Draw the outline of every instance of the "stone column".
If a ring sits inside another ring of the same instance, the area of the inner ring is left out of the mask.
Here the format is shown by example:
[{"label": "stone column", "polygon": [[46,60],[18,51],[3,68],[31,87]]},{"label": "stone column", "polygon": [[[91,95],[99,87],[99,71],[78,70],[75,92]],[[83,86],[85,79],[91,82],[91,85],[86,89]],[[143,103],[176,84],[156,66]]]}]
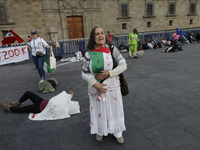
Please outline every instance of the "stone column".
[{"label": "stone column", "polygon": [[56,31],[55,27],[50,27],[50,29],[49,33],[51,41],[53,42],[58,40],[58,31]]},{"label": "stone column", "polygon": [[60,39],[67,39],[68,38],[67,23],[66,16],[64,12],[64,6],[62,5],[64,5],[62,0],[60,0],[59,3],[59,11],[61,24],[62,34],[62,38]]}]

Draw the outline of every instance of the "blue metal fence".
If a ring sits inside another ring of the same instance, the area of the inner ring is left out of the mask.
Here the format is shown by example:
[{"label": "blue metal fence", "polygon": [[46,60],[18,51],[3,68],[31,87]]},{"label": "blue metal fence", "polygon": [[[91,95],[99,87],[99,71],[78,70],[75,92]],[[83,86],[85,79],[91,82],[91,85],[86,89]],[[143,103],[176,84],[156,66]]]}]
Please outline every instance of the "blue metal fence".
[{"label": "blue metal fence", "polygon": [[[59,41],[60,47],[59,49],[56,48],[54,42],[46,42],[53,47],[53,49],[55,56],[61,56],[67,54],[72,54],[78,51],[85,51],[89,40],[88,38],[85,38],[81,39],[77,39],[63,40]],[[144,33],[139,33],[139,38],[144,41],[146,39],[151,39],[149,40],[155,39],[157,42],[161,42],[164,37],[168,40],[170,40],[173,33],[177,31],[176,30],[173,30],[169,31],[154,32]],[[113,38],[113,44],[118,47],[119,46],[122,41],[126,47],[127,46],[129,45],[128,40],[129,35],[127,34],[125,35],[119,35],[115,38]],[[186,36],[184,37],[188,38],[189,34],[189,33],[193,33],[194,36],[196,36],[197,32],[200,32],[200,28],[195,28],[197,29],[189,29],[183,30],[186,34]],[[49,55],[50,50],[47,50],[47,55]],[[17,44],[18,46],[21,44]],[[14,46],[16,46],[15,44]]]}]

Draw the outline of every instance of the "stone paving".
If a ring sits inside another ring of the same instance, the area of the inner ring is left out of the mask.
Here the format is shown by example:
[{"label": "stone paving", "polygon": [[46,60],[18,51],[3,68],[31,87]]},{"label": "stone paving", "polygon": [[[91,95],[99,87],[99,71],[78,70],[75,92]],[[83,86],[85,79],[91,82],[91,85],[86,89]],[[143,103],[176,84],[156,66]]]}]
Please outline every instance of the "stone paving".
[{"label": "stone paving", "polygon": [[[132,59],[128,58],[128,53],[123,54],[127,61],[128,68],[125,74],[127,78],[130,92],[131,93],[123,98],[124,102],[125,120],[127,130],[123,134],[125,141],[124,145],[119,145],[112,135],[105,137],[102,142],[95,142],[95,135],[90,135],[90,130],[89,99],[87,93],[87,83],[81,77],[81,62],[71,63],[57,67],[56,73],[46,75],[47,78],[54,77],[58,79],[59,85],[55,92],[46,94],[38,93],[36,89],[39,80],[39,76],[37,72],[33,70],[34,64],[29,61],[12,65],[0,66],[0,100],[8,105],[10,100],[16,100],[27,90],[31,91],[36,93],[45,99],[49,99],[63,91],[73,90],[75,94],[73,100],[78,100],[83,110],[83,114],[75,115],[68,119],[53,121],[30,121],[27,114],[22,114],[6,113],[0,109],[0,150],[103,150],[189,150],[200,150],[200,144],[200,71],[199,67],[200,61],[200,54],[199,50],[200,44],[183,45],[184,51],[171,53],[162,53],[162,49],[145,50],[145,54],[136,59]],[[26,102],[24,105],[30,104],[30,102]]]}]

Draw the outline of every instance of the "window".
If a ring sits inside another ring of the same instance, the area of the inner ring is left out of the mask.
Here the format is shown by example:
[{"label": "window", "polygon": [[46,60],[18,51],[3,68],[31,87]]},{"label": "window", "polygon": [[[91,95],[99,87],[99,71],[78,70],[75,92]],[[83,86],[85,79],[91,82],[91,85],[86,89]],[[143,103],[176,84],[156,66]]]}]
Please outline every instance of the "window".
[{"label": "window", "polygon": [[175,15],[176,13],[176,4],[174,3],[169,3],[169,15]]},{"label": "window", "polygon": [[147,27],[150,28],[151,26],[151,22],[147,22]]},{"label": "window", "polygon": [[154,3],[152,2],[147,2],[146,5],[145,13],[145,17],[153,17],[154,15]]},{"label": "window", "polygon": [[176,17],[177,16],[176,13],[176,2],[169,2],[168,5],[168,11],[166,17]]},{"label": "window", "polygon": [[121,16],[123,17],[127,17],[128,16],[127,11],[127,5],[123,5],[125,4],[121,5]]},{"label": "window", "polygon": [[152,4],[147,4],[147,14],[148,16],[153,15],[153,8]]},{"label": "window", "polygon": [[122,23],[122,29],[127,29],[127,24],[126,23]]},{"label": "window", "polygon": [[4,6],[0,6],[0,22],[7,22],[7,19]]},{"label": "window", "polygon": [[196,14],[196,3],[194,2],[192,3],[190,3],[190,12],[188,13],[192,14]]},{"label": "window", "polygon": [[120,6],[120,17],[129,17],[129,4],[127,3],[121,3]]},{"label": "window", "polygon": [[190,19],[190,24],[193,24],[193,19]]},{"label": "window", "polygon": [[169,26],[172,26],[173,24],[173,20],[170,20],[169,22]]},{"label": "window", "polygon": [[2,31],[3,37],[4,38],[8,32],[9,31],[6,30]]}]

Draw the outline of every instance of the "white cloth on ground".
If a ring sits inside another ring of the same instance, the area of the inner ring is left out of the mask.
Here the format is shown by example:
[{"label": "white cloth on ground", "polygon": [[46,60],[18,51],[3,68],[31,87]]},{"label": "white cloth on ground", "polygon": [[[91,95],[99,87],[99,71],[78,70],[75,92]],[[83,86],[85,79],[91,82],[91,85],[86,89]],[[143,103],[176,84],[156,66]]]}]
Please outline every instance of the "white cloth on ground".
[{"label": "white cloth on ground", "polygon": [[64,62],[76,62],[83,61],[84,58],[80,57],[82,58],[77,58],[79,57],[75,58],[77,57],[71,57],[66,59],[62,59],[59,61]]},{"label": "white cloth on ground", "polygon": [[50,120],[55,120],[69,118],[70,116],[71,115],[80,113],[80,106],[78,102],[76,101],[71,101],[71,94],[68,94],[64,91],[54,97],[52,97],[49,101],[47,105],[41,113],[36,114],[30,113],[28,117],[31,120]]}]

